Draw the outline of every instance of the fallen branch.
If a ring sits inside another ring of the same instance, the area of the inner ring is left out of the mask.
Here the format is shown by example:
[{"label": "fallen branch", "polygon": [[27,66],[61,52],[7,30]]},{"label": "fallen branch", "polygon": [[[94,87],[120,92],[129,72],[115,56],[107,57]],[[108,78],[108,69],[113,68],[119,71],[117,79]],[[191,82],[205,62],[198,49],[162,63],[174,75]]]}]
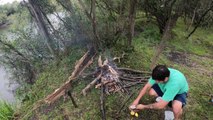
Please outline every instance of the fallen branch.
[{"label": "fallen branch", "polygon": [[133,73],[144,74],[151,74],[151,72],[143,71],[136,70],[128,68],[118,68],[119,71],[124,71]]},{"label": "fallen branch", "polygon": [[45,98],[45,102],[50,104],[51,103],[58,99],[65,94],[66,90],[67,92],[68,90],[71,86],[70,84],[72,80],[76,79],[82,72],[86,68],[92,63],[94,56],[95,58],[96,52],[94,48],[91,48],[77,63],[75,67],[75,69],[72,73],[72,74],[65,83],[66,84],[64,84],[53,92],[53,93],[49,95]]},{"label": "fallen branch", "polygon": [[121,77],[122,76],[118,77],[122,80],[126,81],[135,82],[142,81],[146,82],[147,81],[147,77],[141,77],[136,79],[133,77],[134,78]]},{"label": "fallen branch", "polygon": [[96,84],[96,83],[101,77],[102,73],[100,73],[97,78],[96,78],[82,90],[82,94],[85,96],[86,96],[86,92],[92,87]]},{"label": "fallen branch", "polygon": [[129,84],[123,87],[125,88],[129,88],[134,86],[138,84],[143,84],[147,82],[134,82],[136,83]]},{"label": "fallen branch", "polygon": [[135,93],[135,92],[139,90],[139,88],[135,89],[131,94],[132,95],[128,95],[130,96],[125,100],[124,101],[124,102],[119,110],[118,109],[117,115],[119,115],[122,110],[125,106],[128,101],[132,98]]}]

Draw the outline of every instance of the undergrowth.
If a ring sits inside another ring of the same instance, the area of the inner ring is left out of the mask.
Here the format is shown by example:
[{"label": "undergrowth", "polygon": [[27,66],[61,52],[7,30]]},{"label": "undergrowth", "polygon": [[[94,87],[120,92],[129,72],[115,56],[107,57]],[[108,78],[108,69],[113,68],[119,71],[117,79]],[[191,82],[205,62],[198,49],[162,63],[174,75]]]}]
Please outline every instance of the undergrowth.
[{"label": "undergrowth", "polygon": [[0,101],[0,120],[9,120],[13,118],[14,109],[12,105],[7,103],[6,101]]}]

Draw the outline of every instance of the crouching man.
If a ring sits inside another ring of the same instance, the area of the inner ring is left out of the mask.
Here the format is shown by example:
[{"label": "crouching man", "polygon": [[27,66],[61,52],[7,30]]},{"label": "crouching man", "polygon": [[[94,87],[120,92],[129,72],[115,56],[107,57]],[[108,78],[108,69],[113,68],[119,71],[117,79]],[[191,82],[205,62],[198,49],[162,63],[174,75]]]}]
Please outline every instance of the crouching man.
[{"label": "crouching man", "polygon": [[[134,111],[135,110],[136,111],[146,109],[162,109],[166,107],[167,105],[172,107],[173,112],[174,114],[175,120],[179,120],[181,117],[184,105],[186,105],[186,100],[188,89],[189,89],[187,81],[184,75],[179,71],[171,68],[167,68],[167,67],[163,65],[159,65],[155,67],[152,72],[152,76],[146,84],[142,89],[137,97],[130,106],[129,108]],[[162,97],[156,101],[158,101],[158,102],[151,104],[146,105],[142,104],[139,104],[140,99],[143,97],[146,92],[150,93],[149,94],[149,95],[157,97]]]}]

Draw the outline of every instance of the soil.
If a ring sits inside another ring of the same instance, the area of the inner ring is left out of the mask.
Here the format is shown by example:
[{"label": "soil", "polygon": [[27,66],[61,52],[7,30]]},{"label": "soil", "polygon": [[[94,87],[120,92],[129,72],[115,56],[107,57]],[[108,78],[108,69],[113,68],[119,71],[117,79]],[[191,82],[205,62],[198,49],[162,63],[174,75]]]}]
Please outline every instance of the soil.
[{"label": "soil", "polygon": [[187,53],[184,53],[176,51],[172,51],[168,53],[167,56],[169,60],[179,64],[183,64],[188,66],[192,66],[188,63],[190,63],[189,59],[186,57],[188,56]]}]

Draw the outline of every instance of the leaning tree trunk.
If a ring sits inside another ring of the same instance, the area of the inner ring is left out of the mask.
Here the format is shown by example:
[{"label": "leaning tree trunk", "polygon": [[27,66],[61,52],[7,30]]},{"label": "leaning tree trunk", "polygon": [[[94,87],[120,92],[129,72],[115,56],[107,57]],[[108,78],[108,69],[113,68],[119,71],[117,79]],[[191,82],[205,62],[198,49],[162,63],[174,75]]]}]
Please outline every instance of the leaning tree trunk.
[{"label": "leaning tree trunk", "polygon": [[[55,28],[51,22],[47,15],[43,10],[39,8],[42,13],[42,14],[48,23],[51,29],[52,29],[52,33],[55,37],[55,38],[59,40],[59,42],[61,42],[63,44],[64,50],[63,49],[64,53],[67,53],[67,49],[68,49],[64,40],[65,40],[64,35],[65,34],[63,34],[59,31],[55,29]],[[58,49],[57,47],[59,53],[60,50],[59,47]]]},{"label": "leaning tree trunk", "polygon": [[157,48],[156,52],[152,59],[152,62],[150,67],[151,71],[154,67],[160,55],[166,46],[168,40],[170,40],[172,36],[172,30],[176,23],[179,16],[177,13],[176,15],[175,15],[168,20],[164,30],[163,37],[162,35],[161,41],[158,47]]},{"label": "leaning tree trunk", "polygon": [[[75,24],[77,25],[77,29],[73,27],[70,29],[72,29],[74,34],[73,37],[74,39],[72,40],[77,40],[79,36],[79,33],[82,34],[84,33],[88,38],[90,40],[92,40],[91,37],[92,39],[90,31],[84,29],[86,28],[84,27],[82,21],[78,20],[80,19],[74,19],[79,17],[78,16],[75,10],[74,9],[73,3],[69,0],[56,0],[65,10],[69,12],[71,16],[73,16]],[[63,20],[57,15],[57,16],[64,24],[66,27],[66,24],[69,24]]]},{"label": "leaning tree trunk", "polygon": [[42,33],[46,40],[47,46],[50,52],[54,57],[54,58],[58,56],[57,55],[55,51],[53,46],[53,42],[51,37],[48,31],[48,29],[42,16],[42,12],[39,10],[39,6],[37,4],[35,0],[28,0],[29,4],[27,2],[27,6],[28,8],[30,13],[36,22],[36,25],[37,23],[38,27],[41,31],[41,33]]}]

